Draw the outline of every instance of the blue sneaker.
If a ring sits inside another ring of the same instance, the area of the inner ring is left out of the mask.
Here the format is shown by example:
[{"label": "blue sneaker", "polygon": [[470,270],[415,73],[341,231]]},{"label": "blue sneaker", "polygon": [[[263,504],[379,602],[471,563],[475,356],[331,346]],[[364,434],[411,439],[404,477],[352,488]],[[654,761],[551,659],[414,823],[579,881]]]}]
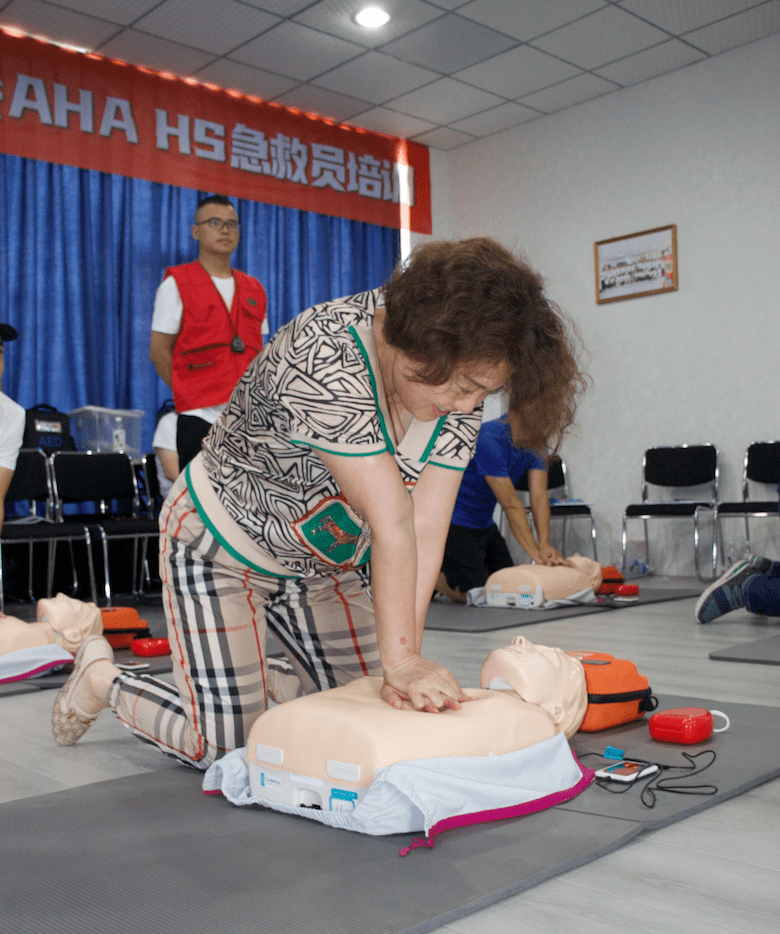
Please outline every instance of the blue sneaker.
[{"label": "blue sneaker", "polygon": [[698,623],[708,623],[721,616],[745,605],[745,586],[751,578],[762,572],[752,564],[750,559],[743,559],[735,564],[705,590],[697,602],[695,609],[695,616]]},{"label": "blue sneaker", "polygon": [[747,559],[758,572],[763,573],[770,574],[770,576],[775,577],[780,573],[780,562],[769,559],[765,557],[750,555]]}]

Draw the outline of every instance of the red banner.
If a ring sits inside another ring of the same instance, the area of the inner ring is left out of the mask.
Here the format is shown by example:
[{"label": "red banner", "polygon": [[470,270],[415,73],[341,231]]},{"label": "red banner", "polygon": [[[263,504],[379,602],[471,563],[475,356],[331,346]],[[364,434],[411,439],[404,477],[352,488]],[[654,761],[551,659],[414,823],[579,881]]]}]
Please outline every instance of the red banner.
[{"label": "red banner", "polygon": [[236,92],[90,54],[71,51],[43,41],[0,29],[0,152],[211,192],[427,234],[432,231],[428,150],[419,144],[350,127]]}]

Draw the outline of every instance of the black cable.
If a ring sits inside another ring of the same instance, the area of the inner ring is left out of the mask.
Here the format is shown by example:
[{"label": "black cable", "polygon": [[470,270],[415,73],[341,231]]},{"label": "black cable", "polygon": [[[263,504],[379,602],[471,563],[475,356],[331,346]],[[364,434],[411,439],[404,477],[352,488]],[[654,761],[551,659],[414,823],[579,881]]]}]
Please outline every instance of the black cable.
[{"label": "black cable", "polygon": [[[716,761],[717,754],[714,750],[708,749],[695,754],[682,752],[683,757],[691,764],[678,766],[655,763],[636,757],[626,757],[626,761],[637,762],[646,765],[658,765],[658,772],[653,773],[644,784],[640,793],[640,801],[646,808],[651,809],[655,806],[657,799],[656,791],[680,794],[697,794],[711,796],[718,792],[717,786],[706,784],[679,784],[682,780],[691,778],[702,773]],[[594,784],[613,794],[623,794],[639,783],[639,779],[629,783],[621,783],[609,779],[597,780]],[[712,755],[710,760],[698,768],[694,760],[706,754]],[[676,776],[663,776],[664,771],[683,771],[689,774]],[[601,753],[590,752],[582,754],[579,758],[590,756],[597,756],[604,758]],[[623,787],[614,787],[620,783]]]}]

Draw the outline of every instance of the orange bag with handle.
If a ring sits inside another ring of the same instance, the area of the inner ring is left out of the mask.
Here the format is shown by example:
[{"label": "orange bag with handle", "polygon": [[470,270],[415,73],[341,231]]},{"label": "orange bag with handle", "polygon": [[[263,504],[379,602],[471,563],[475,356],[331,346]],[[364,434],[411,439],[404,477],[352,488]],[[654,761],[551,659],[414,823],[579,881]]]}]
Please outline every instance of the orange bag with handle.
[{"label": "orange bag with handle", "polygon": [[101,609],[103,625],[103,634],[114,649],[125,649],[130,648],[134,639],[150,635],[147,621],[140,619],[136,609],[129,607],[111,607]]},{"label": "orange bag with handle", "polygon": [[646,712],[654,710],[659,703],[653,695],[647,678],[640,674],[633,662],[604,653],[581,651],[570,651],[566,653],[581,661],[585,675],[588,705],[579,731],[595,732],[642,718]]}]

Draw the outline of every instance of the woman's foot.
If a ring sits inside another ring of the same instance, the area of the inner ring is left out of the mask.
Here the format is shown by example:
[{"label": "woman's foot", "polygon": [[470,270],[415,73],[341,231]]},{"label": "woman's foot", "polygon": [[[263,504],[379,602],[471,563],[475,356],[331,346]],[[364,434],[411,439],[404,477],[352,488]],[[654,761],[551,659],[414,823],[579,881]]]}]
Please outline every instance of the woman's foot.
[{"label": "woman's foot", "polygon": [[75,744],[78,740],[95,721],[98,713],[108,705],[108,689],[117,672],[113,664],[113,650],[106,639],[98,635],[89,635],[83,642],[75,658],[73,671],[56,698],[52,715],[52,735],[60,745],[67,746]]}]

